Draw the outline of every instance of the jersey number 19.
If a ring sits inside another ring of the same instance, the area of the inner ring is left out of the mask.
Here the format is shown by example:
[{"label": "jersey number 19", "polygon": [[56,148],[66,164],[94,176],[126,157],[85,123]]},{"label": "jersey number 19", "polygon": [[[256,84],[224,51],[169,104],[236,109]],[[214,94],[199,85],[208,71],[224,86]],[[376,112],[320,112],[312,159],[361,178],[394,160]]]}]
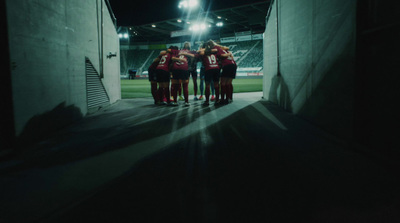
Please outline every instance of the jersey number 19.
[{"label": "jersey number 19", "polygon": [[210,65],[214,65],[217,64],[217,60],[215,56],[215,55],[212,54],[208,56],[209,61]]}]

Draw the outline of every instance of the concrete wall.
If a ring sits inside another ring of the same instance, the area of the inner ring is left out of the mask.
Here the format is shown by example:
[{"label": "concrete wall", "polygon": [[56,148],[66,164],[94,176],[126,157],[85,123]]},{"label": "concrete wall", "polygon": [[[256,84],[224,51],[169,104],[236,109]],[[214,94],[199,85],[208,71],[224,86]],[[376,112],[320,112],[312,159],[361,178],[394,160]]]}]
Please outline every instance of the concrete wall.
[{"label": "concrete wall", "polygon": [[[87,114],[85,63],[85,57],[89,58],[98,72],[100,71],[101,15],[101,0],[82,1],[78,0],[59,1],[47,0],[6,0],[8,26],[13,94],[16,135],[20,135],[32,119],[44,115],[43,120],[56,119],[52,122],[60,122],[65,124]],[[112,103],[120,98],[119,59],[119,55],[108,60],[106,56],[109,52],[119,52],[119,40],[107,8],[104,3],[103,9],[104,13],[104,74],[103,83]],[[48,127],[61,127],[52,125]]]},{"label": "concrete wall", "polygon": [[[264,98],[272,101],[275,103],[280,104],[280,100],[277,99],[279,90],[281,90],[279,81],[278,70],[278,58],[277,49],[278,45],[277,40],[277,26],[276,5],[276,1],[273,1],[271,6],[270,11],[266,19],[266,27],[264,35],[263,46],[263,59],[264,57],[263,66],[263,92]],[[279,94],[280,95],[284,94]]]},{"label": "concrete wall", "polygon": [[[335,1],[325,0],[275,0],[271,12],[264,36],[264,97],[278,104],[288,110],[310,121],[328,131],[345,138],[351,138],[353,133],[353,115],[355,60],[356,26],[356,0],[339,0]],[[279,62],[277,57],[279,53]]]},{"label": "concrete wall", "polygon": [[357,27],[358,31],[357,40],[357,65],[355,107],[355,123],[356,127],[355,132],[355,136],[357,140],[392,158],[396,158],[395,163],[397,164],[400,157],[400,143],[397,124],[398,114],[398,101],[400,77],[400,40],[400,2],[388,0],[373,0],[369,1],[358,1],[358,18]]}]

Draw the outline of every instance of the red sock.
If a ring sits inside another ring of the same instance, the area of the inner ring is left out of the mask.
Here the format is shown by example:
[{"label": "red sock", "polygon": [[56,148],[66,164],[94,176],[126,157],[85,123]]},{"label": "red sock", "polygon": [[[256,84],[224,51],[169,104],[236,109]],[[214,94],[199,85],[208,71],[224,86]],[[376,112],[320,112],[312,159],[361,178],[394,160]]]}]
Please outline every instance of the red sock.
[{"label": "red sock", "polygon": [[189,96],[188,89],[188,83],[183,83],[183,90],[185,102],[188,103],[188,96],[189,98],[188,94]]},{"label": "red sock", "polygon": [[178,84],[178,89],[177,87],[178,91],[180,97],[182,94],[182,88],[181,84]]}]

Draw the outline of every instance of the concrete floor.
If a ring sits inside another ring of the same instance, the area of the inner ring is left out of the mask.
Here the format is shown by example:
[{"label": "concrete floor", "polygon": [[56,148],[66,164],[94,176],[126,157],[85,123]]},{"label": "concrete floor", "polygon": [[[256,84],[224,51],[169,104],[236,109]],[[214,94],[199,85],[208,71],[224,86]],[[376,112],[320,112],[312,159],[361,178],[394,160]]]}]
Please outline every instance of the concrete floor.
[{"label": "concrete floor", "polygon": [[262,92],[235,94],[233,103],[222,107],[202,107],[200,102],[191,102],[191,107],[157,107],[148,99],[123,100],[80,121],[34,145],[27,151],[0,161],[0,222],[190,222],[400,222],[400,185],[398,175],[350,144],[322,131],[314,126],[261,98]]}]

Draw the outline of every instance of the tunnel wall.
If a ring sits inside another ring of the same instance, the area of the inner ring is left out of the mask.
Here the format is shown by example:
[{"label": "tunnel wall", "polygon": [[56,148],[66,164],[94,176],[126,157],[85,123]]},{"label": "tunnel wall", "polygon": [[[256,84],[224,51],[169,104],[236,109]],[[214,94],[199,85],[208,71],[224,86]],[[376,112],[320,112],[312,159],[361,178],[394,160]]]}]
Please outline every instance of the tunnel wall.
[{"label": "tunnel wall", "polygon": [[323,0],[275,0],[271,8],[264,36],[264,97],[291,112],[302,117],[320,127],[336,135],[347,138],[351,138],[353,134],[353,117],[355,58],[356,34],[356,1],[340,0],[335,1]]},{"label": "tunnel wall", "polygon": [[358,1],[357,26],[357,66],[355,102],[355,138],[378,151],[385,154],[389,157],[396,159],[393,163],[397,164],[400,157],[400,146],[397,121],[394,121],[399,117],[397,103],[400,92],[399,84],[400,82],[400,40],[400,2],[388,0],[371,0],[366,2],[362,1]]},{"label": "tunnel wall", "polygon": [[[22,0],[6,0],[10,53],[12,84],[12,95],[14,104],[15,130],[17,136],[21,134],[29,124],[31,131],[61,127],[54,123],[61,123],[65,125],[87,114],[88,110],[87,104],[85,58],[89,59],[100,74],[101,36],[101,8],[102,0],[91,1],[71,0],[67,1],[37,0],[28,1]],[[104,76],[101,80],[112,104],[120,98],[119,56],[110,58],[105,57],[110,52],[119,52],[119,40],[115,27],[105,4],[103,3],[104,34],[103,39],[103,58]]]}]

